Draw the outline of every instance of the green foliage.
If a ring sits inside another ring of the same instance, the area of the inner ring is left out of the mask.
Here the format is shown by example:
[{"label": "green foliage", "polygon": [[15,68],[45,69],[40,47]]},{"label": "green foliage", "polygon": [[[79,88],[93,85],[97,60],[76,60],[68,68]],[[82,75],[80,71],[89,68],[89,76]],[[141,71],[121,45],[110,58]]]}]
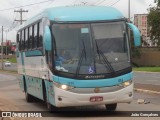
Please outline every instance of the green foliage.
[{"label": "green foliage", "polygon": [[154,44],[155,42],[159,45],[157,46],[160,47],[160,0],[157,0],[157,5],[158,6],[149,8],[148,20],[148,24],[151,29],[150,28],[150,33],[151,39],[153,42]]},{"label": "green foliage", "polygon": [[140,58],[141,54],[141,49],[138,47],[133,47],[132,50],[132,58]]},{"label": "green foliage", "polygon": [[6,61],[9,61],[13,63],[17,63],[17,59],[15,58],[10,58]]},{"label": "green foliage", "polygon": [[133,70],[136,71],[140,71],[153,72],[160,72],[160,67],[141,67],[135,68],[134,66]]}]

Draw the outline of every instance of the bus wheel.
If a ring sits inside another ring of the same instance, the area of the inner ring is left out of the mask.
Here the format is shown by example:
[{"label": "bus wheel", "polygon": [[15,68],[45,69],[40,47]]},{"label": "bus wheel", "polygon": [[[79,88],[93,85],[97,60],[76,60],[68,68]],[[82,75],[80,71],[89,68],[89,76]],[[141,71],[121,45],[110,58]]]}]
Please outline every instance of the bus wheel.
[{"label": "bus wheel", "polygon": [[31,95],[27,93],[27,90],[25,93],[25,97],[27,102],[32,102],[33,100],[33,96],[31,96]]},{"label": "bus wheel", "polygon": [[51,112],[56,112],[57,111],[57,107],[54,106],[47,102],[47,107],[50,113]]},{"label": "bus wheel", "polygon": [[106,104],[105,106],[107,111],[115,111],[117,106],[117,103],[113,103],[115,104]]}]

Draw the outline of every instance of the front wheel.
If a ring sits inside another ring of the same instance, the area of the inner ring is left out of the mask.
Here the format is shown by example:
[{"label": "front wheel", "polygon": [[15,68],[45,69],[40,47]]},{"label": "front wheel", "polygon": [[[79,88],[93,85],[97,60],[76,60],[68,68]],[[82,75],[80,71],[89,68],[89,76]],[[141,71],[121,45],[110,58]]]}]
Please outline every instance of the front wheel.
[{"label": "front wheel", "polygon": [[115,111],[117,106],[117,103],[113,103],[115,104],[106,104],[105,106],[107,111]]}]

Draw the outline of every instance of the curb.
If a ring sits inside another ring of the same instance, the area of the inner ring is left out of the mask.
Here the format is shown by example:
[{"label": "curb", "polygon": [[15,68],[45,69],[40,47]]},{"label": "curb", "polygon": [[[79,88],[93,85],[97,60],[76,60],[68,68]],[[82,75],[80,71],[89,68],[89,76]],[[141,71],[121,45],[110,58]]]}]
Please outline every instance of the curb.
[{"label": "curb", "polygon": [[160,95],[160,92],[156,91],[148,90],[142,89],[134,88],[134,91],[141,92],[145,93],[156,94]]},{"label": "curb", "polygon": [[18,74],[18,72],[17,71],[13,71],[5,70],[0,69],[0,72],[3,73],[14,74]]}]

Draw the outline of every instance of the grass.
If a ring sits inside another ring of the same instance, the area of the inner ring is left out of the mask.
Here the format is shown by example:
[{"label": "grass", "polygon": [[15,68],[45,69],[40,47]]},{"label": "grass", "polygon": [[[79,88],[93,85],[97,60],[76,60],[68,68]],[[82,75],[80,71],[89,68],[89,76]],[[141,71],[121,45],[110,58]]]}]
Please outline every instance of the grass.
[{"label": "grass", "polygon": [[[12,63],[17,63],[17,62],[16,58],[11,58],[7,59],[2,60],[5,62],[6,61],[10,61]],[[1,59],[0,61],[1,63]]]},{"label": "grass", "polygon": [[17,63],[17,62],[16,58],[10,58],[6,60],[9,61],[13,63]]},{"label": "grass", "polygon": [[133,71],[140,71],[153,72],[160,72],[160,67],[133,67]]}]

